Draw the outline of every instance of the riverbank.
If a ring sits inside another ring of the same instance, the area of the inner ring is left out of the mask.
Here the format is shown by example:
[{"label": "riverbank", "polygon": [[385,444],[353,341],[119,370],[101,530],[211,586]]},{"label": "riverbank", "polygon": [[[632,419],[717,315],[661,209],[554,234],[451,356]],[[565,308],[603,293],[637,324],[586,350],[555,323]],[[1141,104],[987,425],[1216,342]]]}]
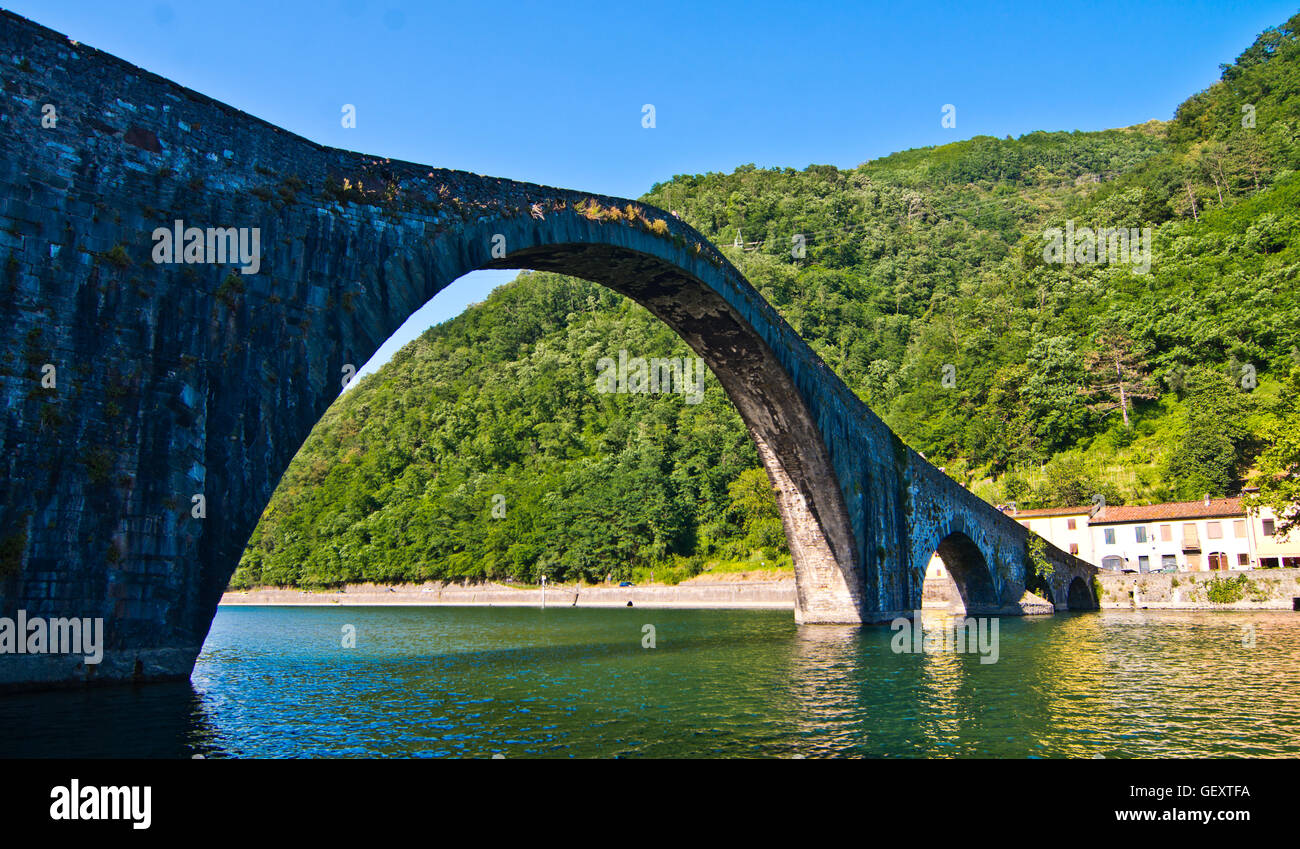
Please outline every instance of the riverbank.
[{"label": "riverbank", "polygon": [[[1245,571],[1129,574],[1099,573],[1102,610],[1161,609],[1170,610],[1293,610],[1300,599],[1300,568]],[[634,607],[726,609],[793,609],[795,598],[794,573],[754,571],[701,576],[676,584],[645,584],[634,586],[554,584],[545,588],[545,604],[558,607]],[[338,590],[309,591],[292,588],[267,587],[224,593],[221,605],[319,606],[324,605],[541,606],[543,593],[540,587],[491,583],[469,584],[429,581],[423,584],[352,584]]]},{"label": "riverbank", "polygon": [[[544,593],[547,607],[627,607],[668,608],[745,609],[794,609],[795,587],[793,572],[747,572],[697,578],[674,585],[657,584],[622,587],[610,585],[547,584]],[[353,605],[389,606],[402,605],[444,606],[542,606],[543,588],[495,583],[466,584],[445,582],[429,582],[422,584],[381,585],[375,584],[352,584],[338,590],[316,591],[269,587],[224,593],[221,605],[265,605],[288,606]]]}]

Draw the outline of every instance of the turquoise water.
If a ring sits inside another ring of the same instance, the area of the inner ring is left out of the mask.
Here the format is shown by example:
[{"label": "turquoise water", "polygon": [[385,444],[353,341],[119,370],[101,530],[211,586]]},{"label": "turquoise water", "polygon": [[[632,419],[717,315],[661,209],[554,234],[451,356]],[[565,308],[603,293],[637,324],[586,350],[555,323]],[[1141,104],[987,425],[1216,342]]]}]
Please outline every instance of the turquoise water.
[{"label": "turquoise water", "polygon": [[[1298,756],[1300,747],[1300,615],[1287,612],[1197,613],[1088,613],[1000,621],[997,663],[984,664],[977,653],[895,654],[889,628],[796,627],[789,611],[360,607],[222,607],[189,683],[0,696],[0,755],[179,757],[653,757],[1015,757]],[[655,648],[643,648],[644,625],[654,625]],[[355,627],[356,647],[342,647],[347,625]]]}]

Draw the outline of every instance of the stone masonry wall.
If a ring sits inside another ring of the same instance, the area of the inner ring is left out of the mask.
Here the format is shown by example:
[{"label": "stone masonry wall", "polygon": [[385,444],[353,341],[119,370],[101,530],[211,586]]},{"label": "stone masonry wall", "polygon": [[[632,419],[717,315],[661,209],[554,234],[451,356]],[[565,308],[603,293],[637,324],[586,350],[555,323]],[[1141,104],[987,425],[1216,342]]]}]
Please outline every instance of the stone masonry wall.
[{"label": "stone masonry wall", "polygon": [[[1274,609],[1293,610],[1300,595],[1300,569],[1257,569],[1166,573],[1116,573],[1101,569],[1097,575],[1102,587],[1101,605],[1102,609]],[[1226,602],[1211,602],[1208,585],[1215,581],[1241,581],[1238,601]]]}]

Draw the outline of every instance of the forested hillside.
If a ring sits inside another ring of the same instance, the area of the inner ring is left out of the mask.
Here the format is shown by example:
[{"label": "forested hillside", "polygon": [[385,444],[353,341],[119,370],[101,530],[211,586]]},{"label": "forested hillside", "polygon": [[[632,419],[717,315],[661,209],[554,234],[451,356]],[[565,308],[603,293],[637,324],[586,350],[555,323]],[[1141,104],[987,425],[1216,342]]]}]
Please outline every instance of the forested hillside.
[{"label": "forested hillside", "polygon": [[[1258,456],[1300,413],[1288,374],[1300,361],[1300,21],[1298,14],[1223,67],[1221,82],[1183,102],[1171,120],[1097,133],[1038,132],[1015,139],[987,137],[895,154],[846,171],[827,166],[683,176],[655,186],[642,200],[674,212],[712,238],[828,364],[912,446],[988,500],[1036,507],[1088,502],[1096,491],[1113,503],[1234,494],[1247,482]],[[251,540],[233,583],[327,585],[360,580],[397,581],[452,577],[602,580],[653,567],[672,580],[714,564],[789,562],[770,490],[736,412],[712,375],[698,405],[677,394],[599,394],[595,389],[600,357],[686,357],[692,352],[643,308],[594,284],[545,274],[526,274],[460,316],[425,333],[332,406],[291,465]],[[1070,250],[1068,263],[1049,249],[1054,227],[1073,236],[1087,228],[1124,228],[1144,251]],[[1269,457],[1264,467],[1286,470],[1286,458]]]}]

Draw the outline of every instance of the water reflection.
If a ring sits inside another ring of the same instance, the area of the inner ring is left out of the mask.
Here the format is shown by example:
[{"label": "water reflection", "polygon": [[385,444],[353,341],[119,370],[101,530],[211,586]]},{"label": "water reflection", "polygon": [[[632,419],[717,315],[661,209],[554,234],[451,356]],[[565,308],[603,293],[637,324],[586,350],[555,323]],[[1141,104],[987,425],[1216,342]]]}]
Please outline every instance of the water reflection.
[{"label": "water reflection", "polygon": [[827,757],[853,745],[854,733],[863,734],[870,728],[870,714],[861,697],[860,679],[855,673],[862,663],[864,629],[856,626],[806,625],[797,627],[789,660],[789,683],[784,693],[791,697],[780,706],[786,710],[796,725],[798,738],[794,748],[798,754],[807,757]]}]

